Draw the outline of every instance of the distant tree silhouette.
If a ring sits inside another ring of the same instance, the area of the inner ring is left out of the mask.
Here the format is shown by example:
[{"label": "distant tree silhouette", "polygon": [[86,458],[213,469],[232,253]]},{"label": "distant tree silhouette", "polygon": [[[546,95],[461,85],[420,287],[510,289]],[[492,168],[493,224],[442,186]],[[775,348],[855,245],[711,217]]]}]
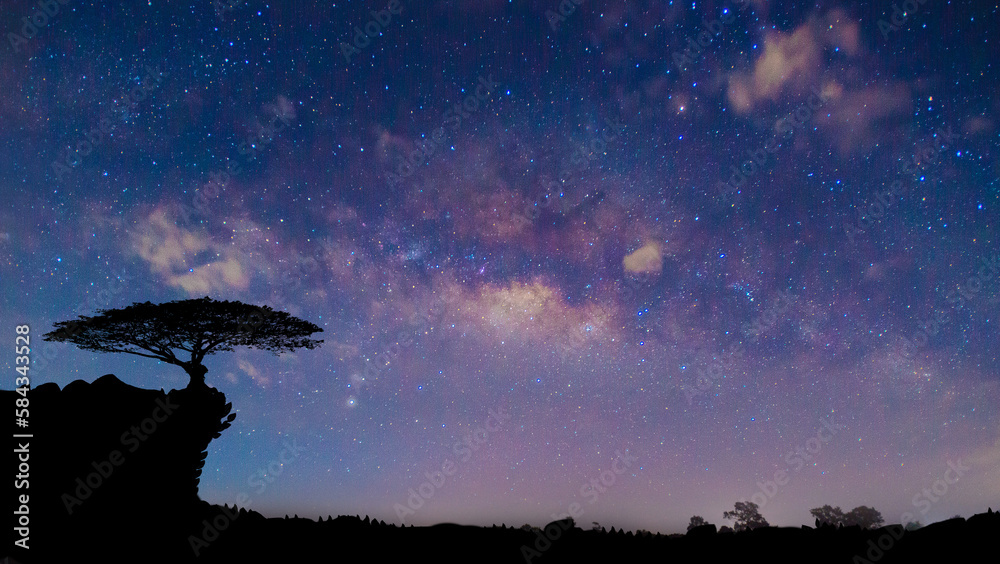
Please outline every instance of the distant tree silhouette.
[{"label": "distant tree silhouette", "polygon": [[872,529],[880,527],[884,524],[884,520],[880,512],[871,507],[863,506],[857,506],[845,515],[845,524],[849,526],[857,525],[864,529]]},{"label": "distant tree silhouette", "polygon": [[697,516],[692,516],[689,523],[687,527],[687,531],[690,531],[696,527],[705,525],[709,524],[703,517]]},{"label": "distant tree silhouette", "polygon": [[819,508],[814,508],[810,510],[810,514],[815,518],[817,526],[826,525],[840,526],[846,524],[846,517],[840,507],[832,507],[829,505],[825,505]]},{"label": "distant tree silhouette", "polygon": [[921,528],[924,526],[918,521],[914,521],[916,522],[907,522],[904,528],[907,531],[913,531]]},{"label": "distant tree silhouette", "polygon": [[760,527],[768,527],[770,526],[766,519],[760,514],[756,503],[748,502],[735,502],[734,511],[725,511],[723,515],[724,519],[734,519],[735,523],[734,527],[736,531],[740,531],[754,529]]},{"label": "distant tree silhouette", "polygon": [[[100,315],[55,323],[56,329],[42,336],[43,340],[69,342],[85,350],[104,352],[122,352],[159,360],[179,366],[191,377],[187,388],[206,387],[204,379],[208,369],[201,363],[206,356],[221,351],[232,351],[235,346],[242,346],[270,351],[276,355],[299,348],[312,349],[324,341],[308,339],[309,334],[324,331],[318,326],[266,306],[260,307],[236,301],[217,301],[206,298],[173,301],[161,304],[135,303],[124,308],[99,310]],[[246,319],[255,318],[261,320],[249,328]],[[177,358],[188,352],[188,359]]]}]

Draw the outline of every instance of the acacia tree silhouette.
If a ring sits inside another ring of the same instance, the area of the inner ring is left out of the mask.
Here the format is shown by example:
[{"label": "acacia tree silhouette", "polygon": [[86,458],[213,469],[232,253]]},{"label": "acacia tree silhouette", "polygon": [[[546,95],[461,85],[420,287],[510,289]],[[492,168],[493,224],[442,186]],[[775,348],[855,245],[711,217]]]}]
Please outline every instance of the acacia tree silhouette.
[{"label": "acacia tree silhouette", "polygon": [[[159,360],[182,367],[190,377],[187,388],[207,388],[205,381],[206,367],[201,363],[206,356],[221,351],[232,351],[234,347],[241,346],[269,351],[276,355],[299,348],[313,349],[324,341],[312,340],[307,336],[324,330],[313,324],[267,306],[257,306],[235,301],[216,301],[206,296],[198,299],[178,300],[160,304],[136,302],[122,309],[102,309],[97,317],[81,316],[78,320],[54,322],[56,329],[42,336],[43,340],[73,343],[82,349],[103,352],[122,352]],[[188,359],[177,358],[184,352],[190,354]],[[247,319],[256,319],[251,325]]]}]

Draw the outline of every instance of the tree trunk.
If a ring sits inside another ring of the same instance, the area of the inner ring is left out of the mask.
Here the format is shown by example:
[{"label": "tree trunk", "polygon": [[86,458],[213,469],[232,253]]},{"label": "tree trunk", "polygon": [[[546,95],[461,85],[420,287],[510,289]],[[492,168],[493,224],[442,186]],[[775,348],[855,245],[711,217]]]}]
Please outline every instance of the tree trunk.
[{"label": "tree trunk", "polygon": [[190,376],[190,380],[187,388],[191,389],[198,388],[207,388],[205,381],[205,375],[207,372],[207,368],[201,364],[189,363],[184,363],[182,366],[184,369]]}]

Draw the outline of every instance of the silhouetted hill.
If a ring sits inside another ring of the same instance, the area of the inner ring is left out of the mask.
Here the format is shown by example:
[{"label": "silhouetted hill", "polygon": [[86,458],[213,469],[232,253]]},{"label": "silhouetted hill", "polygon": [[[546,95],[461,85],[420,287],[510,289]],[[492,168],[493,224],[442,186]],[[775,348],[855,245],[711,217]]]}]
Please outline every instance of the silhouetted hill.
[{"label": "silhouetted hill", "polygon": [[401,527],[350,517],[316,521],[298,518],[234,521],[226,535],[229,543],[204,551],[201,562],[269,562],[283,559],[295,562],[399,562],[425,558],[435,562],[518,563],[643,562],[746,562],[832,564],[991,562],[997,558],[996,540],[1000,527],[1000,513],[989,512],[967,520],[959,519],[905,532],[899,524],[868,531],[857,527],[787,528],[769,527],[734,533],[715,533],[707,525],[684,535],[635,535],[631,532],[585,530],[555,521],[536,531],[493,526],[489,528],[445,524],[428,527]]},{"label": "silhouetted hill", "polygon": [[[43,384],[29,391],[29,428],[14,427],[10,419],[8,439],[12,444],[9,453],[28,443],[30,471],[27,489],[16,489],[13,481],[7,481],[8,500],[29,494],[30,531],[28,554],[15,550],[12,555],[27,562],[31,556],[55,557],[61,554],[99,554],[106,558],[133,558],[137,549],[146,552],[155,545],[167,561],[172,554],[191,553],[185,542],[173,542],[170,534],[182,532],[179,516],[195,516],[207,509],[198,497],[198,485],[209,442],[228,427],[235,414],[227,417],[232,407],[221,393],[209,388],[197,392],[190,390],[155,391],[129,386],[110,373],[90,383],[78,380],[61,389],[54,383]],[[13,391],[0,391],[2,404],[13,406],[19,395]],[[9,527],[4,527],[5,549],[20,537]],[[12,434],[33,434],[25,439],[10,438]]]},{"label": "silhouetted hill", "polygon": [[[198,498],[198,484],[208,444],[218,438],[234,418],[224,395],[214,389],[172,390],[170,393],[129,387],[110,374],[89,383],[76,380],[61,390],[54,384],[40,385],[27,396],[30,398],[30,427],[13,427],[8,439],[15,469],[27,449],[29,489],[18,488],[8,480],[8,499],[30,494],[30,550],[11,549],[19,537],[12,527],[4,527],[6,539],[0,556],[13,556],[19,562],[393,562],[429,559],[434,562],[476,562],[477,563],[647,562],[768,562],[875,564],[996,561],[1000,514],[990,511],[967,519],[954,519],[906,532],[898,524],[871,531],[859,527],[760,528],[736,533],[716,531],[714,524],[692,529],[686,536],[581,530],[570,520],[554,521],[539,529],[464,526],[448,523],[430,527],[400,527],[354,516],[313,520],[298,517],[271,519],[244,508],[211,505]],[[13,406],[17,392],[0,391],[0,401]],[[30,433],[31,439],[10,438],[11,434]]]}]

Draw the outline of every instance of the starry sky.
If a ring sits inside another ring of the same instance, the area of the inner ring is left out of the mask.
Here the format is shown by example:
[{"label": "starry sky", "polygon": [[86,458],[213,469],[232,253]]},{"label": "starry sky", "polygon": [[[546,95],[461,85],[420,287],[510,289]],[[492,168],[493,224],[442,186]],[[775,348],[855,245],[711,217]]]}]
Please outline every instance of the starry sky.
[{"label": "starry sky", "polygon": [[132,355],[98,354],[39,339],[54,323],[137,302],[210,297],[272,306],[322,326],[322,347],[277,356],[244,348],[206,358],[207,381],[233,401],[236,421],[209,449],[200,495],[219,505],[247,495],[246,505],[269,516],[367,515],[397,524],[542,525],[573,509],[578,524],[681,533],[693,514],[719,525],[737,500],[754,500],[771,524],[798,526],[820,505],[873,506],[891,523],[909,515],[923,524],[1000,505],[1000,383],[996,326],[1000,308],[998,68],[995,3],[975,1],[860,2],[456,0],[99,2],[4,0],[0,13],[0,232],[3,328],[31,325],[33,383],[93,380],[108,372],[135,386],[167,390],[188,384],[180,368]]}]

